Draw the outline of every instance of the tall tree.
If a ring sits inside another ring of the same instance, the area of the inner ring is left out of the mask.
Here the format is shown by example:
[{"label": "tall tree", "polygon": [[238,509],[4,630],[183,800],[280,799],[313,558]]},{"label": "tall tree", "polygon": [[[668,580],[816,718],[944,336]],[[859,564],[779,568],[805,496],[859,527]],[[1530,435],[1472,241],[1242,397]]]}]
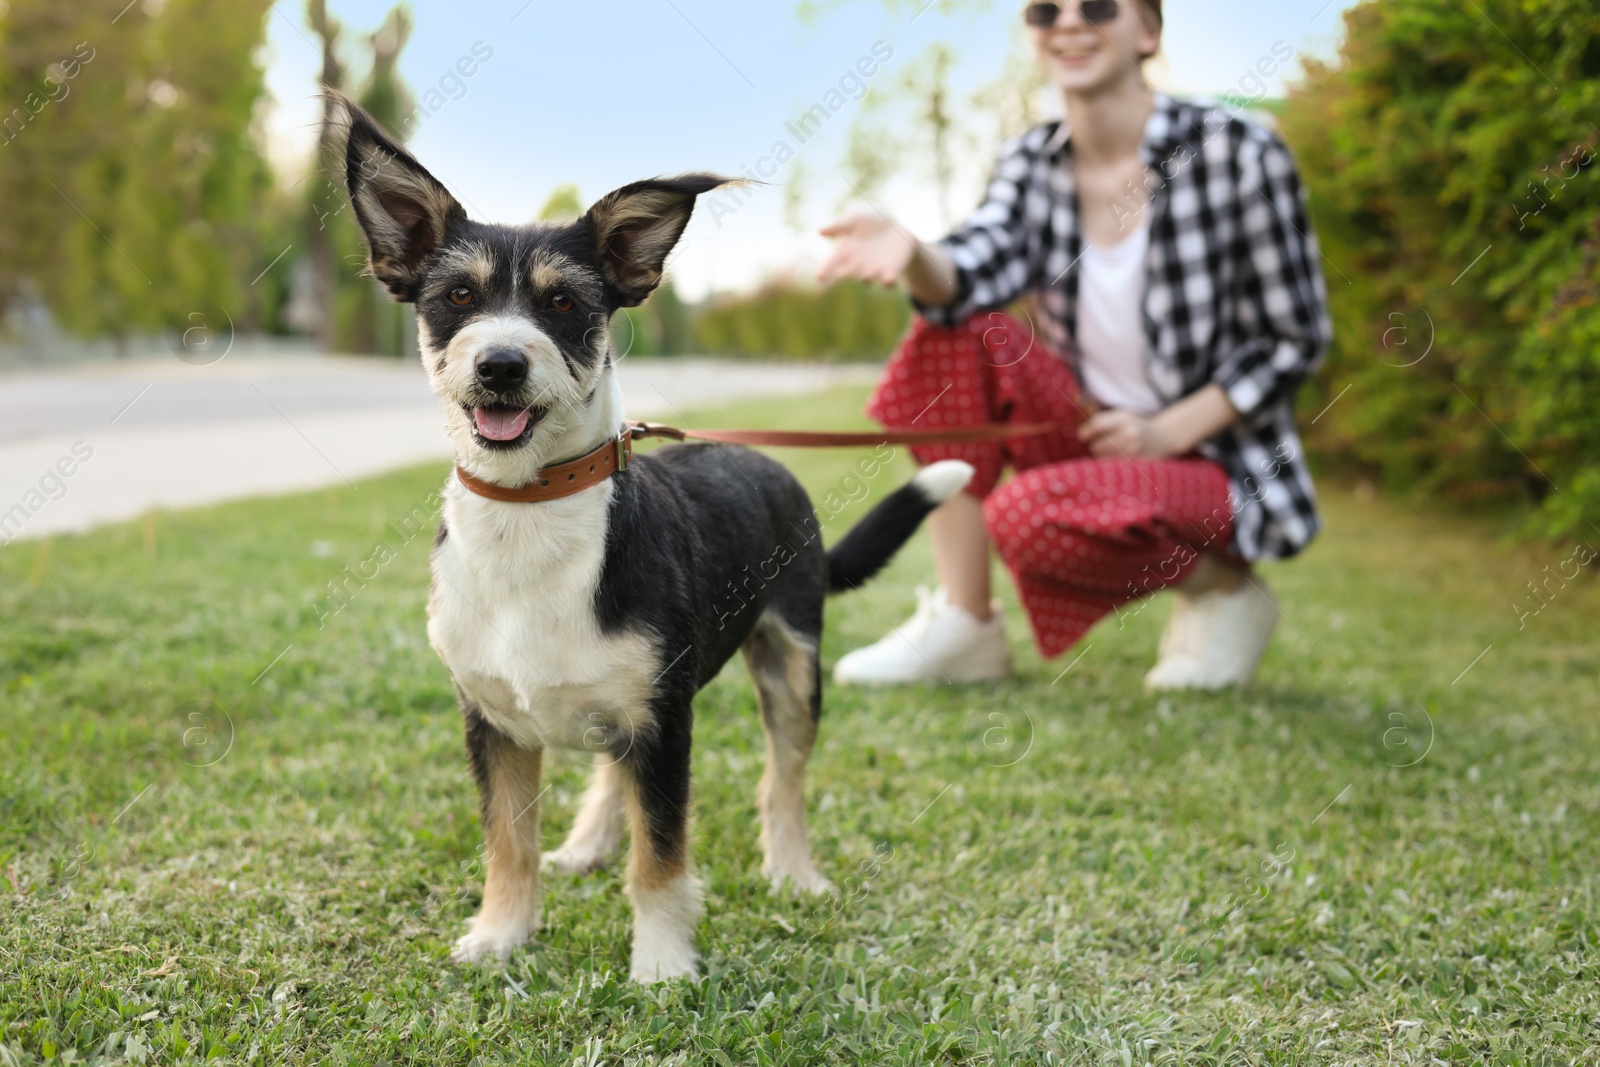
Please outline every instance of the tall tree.
[{"label": "tall tree", "polygon": [[217,5],[198,0],[171,0],[163,6],[94,0],[67,5],[48,0],[11,0],[0,12],[0,100],[16,102],[0,125],[0,270],[0,300],[31,293],[46,302],[59,322],[78,333],[122,336],[180,325],[195,301],[218,305],[239,325],[251,325],[260,315],[249,281],[258,268],[261,228],[258,205],[270,189],[270,176],[250,132],[255,108],[265,89],[257,60],[270,0]]},{"label": "tall tree", "polygon": [[584,207],[577,184],[568,183],[556,187],[550,194],[537,216],[540,221],[568,222],[578,219],[584,212]]},{"label": "tall tree", "polygon": [[409,139],[409,131],[402,129],[402,119],[413,111],[415,102],[412,94],[400,79],[397,70],[398,60],[411,34],[413,22],[408,8],[402,4],[392,9],[378,29],[366,37],[372,55],[370,71],[358,98],[362,107],[387,128],[403,139]]},{"label": "tall tree", "polygon": [[[408,348],[409,324],[413,322],[364,271],[365,258],[360,233],[352,217],[344,189],[343,162],[338,153],[337,132],[329,126],[330,108],[325,98],[321,132],[306,199],[306,250],[302,260],[303,281],[297,302],[297,328],[313,333],[324,350],[402,355]],[[404,143],[415,101],[398,74],[398,63],[414,24],[404,3],[392,9],[375,31],[355,37],[356,48],[344,50],[347,28],[328,12],[326,0],[308,0],[306,18],[321,45],[323,84],[349,94]]]},{"label": "tall tree", "polygon": [[[336,347],[338,268],[333,222],[344,208],[345,196],[341,185],[334,180],[337,150],[332,100],[324,96],[315,165],[309,191],[306,231],[309,289],[317,311],[311,326],[321,347],[331,351]],[[348,90],[346,75],[338,57],[339,42],[343,29],[339,21],[328,13],[326,0],[307,0],[307,21],[319,41],[321,53],[321,86],[341,91]]]}]

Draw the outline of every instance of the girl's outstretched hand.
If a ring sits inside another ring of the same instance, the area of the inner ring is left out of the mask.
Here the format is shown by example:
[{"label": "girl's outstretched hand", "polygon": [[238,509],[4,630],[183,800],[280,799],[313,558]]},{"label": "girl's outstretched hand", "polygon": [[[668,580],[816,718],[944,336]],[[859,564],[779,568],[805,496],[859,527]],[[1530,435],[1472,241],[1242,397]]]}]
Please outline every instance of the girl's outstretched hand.
[{"label": "girl's outstretched hand", "polygon": [[821,235],[835,239],[836,245],[832,254],[819,270],[819,282],[828,284],[841,278],[852,277],[893,286],[902,278],[916,253],[916,239],[892,220],[879,213],[863,213],[850,216],[821,229]]}]

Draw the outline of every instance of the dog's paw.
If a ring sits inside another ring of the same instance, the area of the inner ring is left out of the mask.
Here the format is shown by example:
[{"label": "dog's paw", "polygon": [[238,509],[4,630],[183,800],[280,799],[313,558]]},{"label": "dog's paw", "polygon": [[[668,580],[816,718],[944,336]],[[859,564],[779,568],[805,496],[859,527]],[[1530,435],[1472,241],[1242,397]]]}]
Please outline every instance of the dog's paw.
[{"label": "dog's paw", "polygon": [[781,893],[787,885],[806,893],[817,895],[829,894],[835,891],[834,885],[812,866],[808,865],[802,868],[780,871],[768,870],[764,872],[774,893]]},{"label": "dog's paw", "polygon": [[541,870],[545,873],[571,874],[582,875],[604,867],[611,858],[609,850],[575,847],[564,845],[554,851],[543,854],[541,858]]},{"label": "dog's paw", "polygon": [[512,951],[526,942],[537,925],[537,920],[525,923],[485,924],[480,917],[471,921],[469,932],[457,939],[451,953],[451,960],[456,963],[475,964],[492,960],[503,963],[508,960]]},{"label": "dog's paw", "polygon": [[635,981],[649,983],[675,978],[697,976],[698,954],[695,947],[695,930],[703,911],[703,883],[692,873],[684,872],[663,885],[649,888],[633,883],[624,889],[633,904],[634,922],[630,976]]},{"label": "dog's paw", "polygon": [[684,977],[694,980],[698,979],[698,955],[691,944],[687,943],[677,946],[657,946],[647,949],[635,948],[629,974],[633,981],[648,984]]}]

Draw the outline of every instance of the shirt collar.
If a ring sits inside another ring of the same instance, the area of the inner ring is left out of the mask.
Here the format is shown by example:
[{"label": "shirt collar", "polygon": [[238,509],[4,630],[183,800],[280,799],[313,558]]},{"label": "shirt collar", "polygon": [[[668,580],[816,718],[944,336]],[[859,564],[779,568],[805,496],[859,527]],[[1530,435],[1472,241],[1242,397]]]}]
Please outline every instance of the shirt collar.
[{"label": "shirt collar", "polygon": [[[1141,153],[1147,164],[1163,156],[1182,141],[1179,102],[1162,92],[1154,92],[1151,114],[1147,120],[1141,142]],[[1063,116],[1045,147],[1046,158],[1055,159],[1069,146],[1071,133],[1069,120]]]}]

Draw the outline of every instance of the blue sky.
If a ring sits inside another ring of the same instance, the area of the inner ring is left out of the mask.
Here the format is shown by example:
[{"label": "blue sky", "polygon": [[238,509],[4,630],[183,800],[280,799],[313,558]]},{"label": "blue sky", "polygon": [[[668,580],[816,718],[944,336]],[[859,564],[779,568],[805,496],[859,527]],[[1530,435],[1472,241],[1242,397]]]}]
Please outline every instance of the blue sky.
[{"label": "blue sky", "polygon": [[[439,108],[412,136],[411,150],[460,197],[474,218],[516,222],[533,217],[554,187],[575,181],[587,203],[617,185],[655,174],[704,169],[736,174],[768,155],[780,139],[796,150],[796,160],[774,169],[773,187],[760,190],[735,212],[700,210],[672,264],[685,295],[749,288],[785,269],[809,270],[825,251],[825,242],[808,232],[831,218],[848,188],[837,174],[847,132],[860,104],[851,100],[804,146],[785,125],[825,96],[874,46],[893,55],[867,83],[885,85],[932,42],[951,41],[960,56],[954,82],[962,98],[1019,59],[1019,2],[955,0],[953,13],[941,3],[919,13],[911,0],[838,0],[815,18],[802,18],[794,0],[736,3],[731,0],[484,0],[450,3],[414,2],[415,29],[400,64],[402,76],[418,95],[434,87]],[[1303,55],[1331,56],[1337,46],[1341,11],[1355,0],[1168,0],[1164,55],[1149,72],[1156,85],[1177,93],[1204,94],[1232,90],[1279,41]],[[303,0],[279,0],[268,22],[268,85],[275,101],[266,123],[273,157],[282,172],[298,176],[315,133],[318,55],[303,21]],[[914,173],[893,182],[875,202],[927,237],[942,232],[936,196]],[[329,0],[351,40],[376,28],[392,4],[379,0]],[[972,204],[990,162],[984,149],[964,150],[954,205],[958,214]],[[785,224],[782,185],[802,173],[804,232]],[[1285,82],[1282,73],[1269,80],[1275,94]]]}]

